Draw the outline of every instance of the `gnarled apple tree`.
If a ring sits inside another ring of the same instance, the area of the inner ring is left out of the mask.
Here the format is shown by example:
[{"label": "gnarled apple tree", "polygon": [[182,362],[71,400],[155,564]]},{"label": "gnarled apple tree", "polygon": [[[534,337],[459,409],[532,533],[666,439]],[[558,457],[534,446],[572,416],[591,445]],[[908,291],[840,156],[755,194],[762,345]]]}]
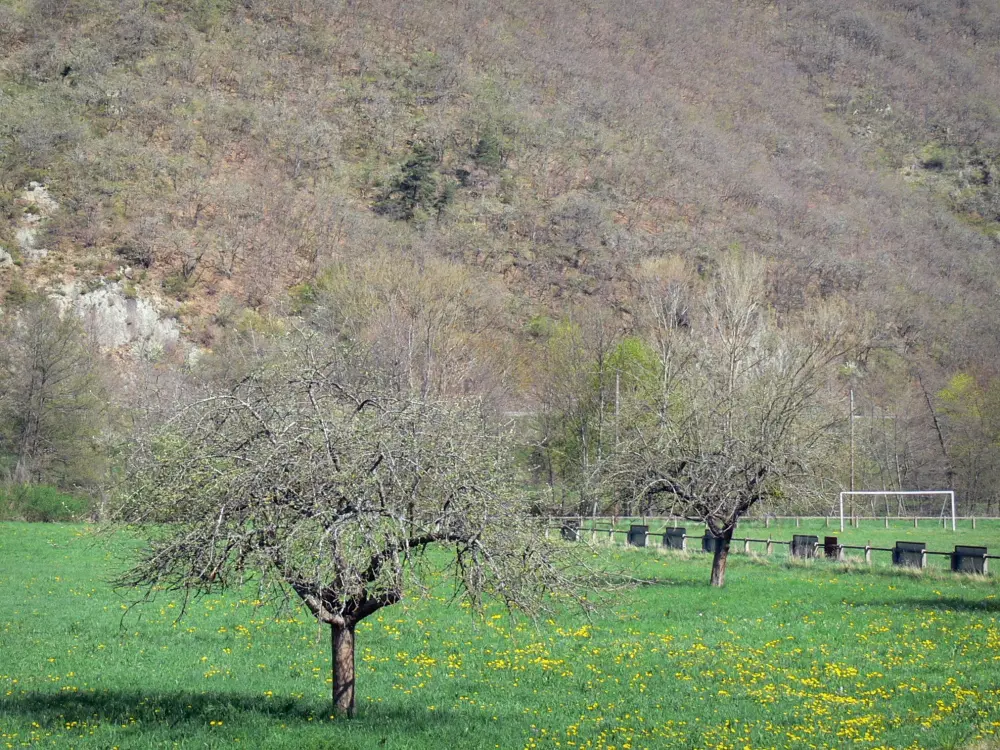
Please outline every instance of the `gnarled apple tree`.
[{"label": "gnarled apple tree", "polygon": [[[229,386],[187,406],[164,427],[141,441],[130,462],[117,520],[149,541],[137,564],[117,581],[122,586],[201,593],[256,584],[268,599],[296,594],[318,621],[331,627],[333,659],[333,707],[335,715],[352,716],[355,710],[355,627],[364,617],[400,601],[409,586],[420,586],[422,572],[446,559],[459,593],[475,605],[490,597],[529,615],[542,609],[552,589],[572,591],[578,568],[559,545],[548,546],[541,529],[524,514],[525,504],[514,493],[507,435],[487,418],[477,401],[428,402],[393,395],[338,353],[319,360],[309,341],[295,341]],[[447,548],[449,555],[425,554],[432,548]]]}]

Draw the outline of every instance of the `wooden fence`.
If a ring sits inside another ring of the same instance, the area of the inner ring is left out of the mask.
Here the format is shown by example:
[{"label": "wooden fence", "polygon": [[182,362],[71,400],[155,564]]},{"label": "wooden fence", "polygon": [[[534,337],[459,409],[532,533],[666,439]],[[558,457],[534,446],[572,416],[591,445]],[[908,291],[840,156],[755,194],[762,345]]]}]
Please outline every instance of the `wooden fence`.
[{"label": "wooden fence", "polygon": [[[953,551],[934,551],[926,549],[926,544],[921,542],[897,541],[894,547],[843,544],[835,537],[825,537],[822,542],[817,535],[795,535],[788,541],[766,538],[742,537],[734,536],[730,543],[730,552],[738,552],[742,544],[742,553],[751,554],[755,552],[752,545],[758,545],[757,552],[772,555],[775,546],[787,546],[789,557],[806,559],[822,557],[843,561],[848,559],[847,550],[861,551],[865,563],[872,564],[872,552],[887,552],[892,554],[892,564],[903,567],[925,568],[929,556],[950,557],[951,570],[957,572],[988,574],[988,561],[1000,559],[1000,555],[989,555],[986,546],[956,545]],[[689,549],[688,540],[700,540],[699,550],[713,554],[721,539],[707,529],[700,535],[688,535],[685,527],[676,526],[652,533],[647,524],[631,524],[628,530],[613,527],[581,526],[579,517],[556,519],[559,523],[546,525],[546,537],[555,530],[566,541],[585,541],[588,534],[592,543],[604,541],[615,545],[617,535],[622,535],[624,545],[636,547],[650,547],[650,539],[659,537],[663,548],[681,551]]]}]

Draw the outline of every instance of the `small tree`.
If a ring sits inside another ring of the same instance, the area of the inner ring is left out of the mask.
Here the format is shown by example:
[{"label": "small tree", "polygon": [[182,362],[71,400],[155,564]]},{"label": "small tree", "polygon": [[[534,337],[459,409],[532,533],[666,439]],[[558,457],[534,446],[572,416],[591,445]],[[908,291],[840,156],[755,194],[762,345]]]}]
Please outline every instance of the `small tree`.
[{"label": "small tree", "polygon": [[815,485],[817,460],[824,455],[823,445],[835,435],[822,402],[822,388],[835,375],[836,366],[859,341],[844,315],[831,305],[778,327],[765,301],[765,264],[759,257],[727,258],[705,293],[693,331],[676,323],[676,316],[654,316],[670,330],[659,329],[662,373],[654,404],[647,399],[632,403],[628,438],[622,445],[616,478],[622,488],[672,512],[703,523],[720,539],[713,558],[711,585],[724,586],[727,557],[736,522],[759,503],[786,503],[794,486],[800,497]]},{"label": "small tree", "polygon": [[505,433],[490,426],[477,402],[431,402],[386,395],[375,378],[340,355],[317,360],[309,339],[296,336],[276,354],[227,387],[183,409],[171,422],[141,443],[130,464],[117,520],[136,529],[150,541],[137,564],[118,581],[120,585],[200,593],[256,582],[264,599],[281,600],[293,591],[318,621],[331,627],[333,658],[333,710],[338,716],[355,714],[355,627],[364,617],[400,601],[408,584],[417,584],[430,561],[425,552],[433,546],[447,549],[456,587],[476,606],[488,595],[519,611],[537,612],[545,592],[572,582],[574,572],[545,541],[543,533],[523,515],[524,503],[512,492],[511,466]]},{"label": "small tree", "polygon": [[444,197],[439,191],[435,168],[438,160],[433,152],[423,143],[418,142],[413,144],[410,156],[401,168],[401,173],[375,205],[376,212],[394,219],[410,220],[429,210]]},{"label": "small tree", "polygon": [[103,429],[104,393],[98,370],[98,362],[77,319],[71,315],[61,317],[53,304],[45,299],[31,299],[21,310],[0,320],[0,466],[9,461],[12,479],[17,483],[52,482],[63,487],[94,484],[100,477],[103,464],[98,436]]}]

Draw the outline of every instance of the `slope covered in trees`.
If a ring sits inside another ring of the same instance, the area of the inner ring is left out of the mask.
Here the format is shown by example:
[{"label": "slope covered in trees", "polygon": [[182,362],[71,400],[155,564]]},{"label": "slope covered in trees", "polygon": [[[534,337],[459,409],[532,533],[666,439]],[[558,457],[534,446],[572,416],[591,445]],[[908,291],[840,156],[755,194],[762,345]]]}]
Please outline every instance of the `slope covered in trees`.
[{"label": "slope covered in trees", "polygon": [[[1000,19],[991,0],[912,0],[765,2],[503,2],[216,0],[111,3],[106,0],[0,0],[0,242],[15,264],[0,271],[4,310],[15,311],[31,293],[74,282],[88,289],[117,281],[128,298],[157,299],[195,345],[218,349],[230,330],[279,325],[285,313],[307,313],[370,341],[399,382],[426,395],[486,389],[504,409],[546,413],[538,445],[570,447],[541,465],[580,484],[593,469],[586,421],[612,403],[606,356],[627,333],[642,336],[644,285],[673,278],[697,290],[731,251],[754,252],[769,259],[769,301],[778,315],[826,297],[844,297],[876,320],[875,348],[839,384],[858,391],[864,482],[889,487],[948,483],[991,497],[990,452],[996,441],[990,395],[999,365],[1000,263]],[[47,255],[31,258],[19,251],[18,230],[35,209],[23,196],[31,180],[44,184],[60,208],[41,223]],[[546,378],[573,365],[581,391],[557,394]]]}]

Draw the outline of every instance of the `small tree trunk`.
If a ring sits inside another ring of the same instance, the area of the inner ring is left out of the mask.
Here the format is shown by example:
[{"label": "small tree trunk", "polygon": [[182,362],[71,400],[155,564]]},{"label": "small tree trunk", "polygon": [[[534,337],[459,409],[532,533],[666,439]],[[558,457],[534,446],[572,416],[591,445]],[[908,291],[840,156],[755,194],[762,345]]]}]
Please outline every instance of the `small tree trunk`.
[{"label": "small tree trunk", "polygon": [[711,581],[712,586],[722,587],[725,583],[725,579],[726,565],[733,533],[732,527],[724,531],[720,540],[715,549],[712,568]]},{"label": "small tree trunk", "polygon": [[355,629],[354,622],[344,626],[331,625],[332,635],[332,660],[333,682],[332,692],[333,702],[333,716],[351,718],[355,716]]}]

